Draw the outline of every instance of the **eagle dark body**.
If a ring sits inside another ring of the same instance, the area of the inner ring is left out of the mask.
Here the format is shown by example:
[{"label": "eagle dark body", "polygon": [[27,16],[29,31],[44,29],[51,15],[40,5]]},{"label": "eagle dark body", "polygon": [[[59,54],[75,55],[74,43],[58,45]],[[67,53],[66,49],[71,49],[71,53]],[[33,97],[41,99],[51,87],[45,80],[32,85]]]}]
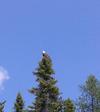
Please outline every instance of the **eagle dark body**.
[{"label": "eagle dark body", "polygon": [[43,59],[45,59],[51,61],[51,59],[49,55],[44,51],[43,50],[42,56],[43,54]]}]

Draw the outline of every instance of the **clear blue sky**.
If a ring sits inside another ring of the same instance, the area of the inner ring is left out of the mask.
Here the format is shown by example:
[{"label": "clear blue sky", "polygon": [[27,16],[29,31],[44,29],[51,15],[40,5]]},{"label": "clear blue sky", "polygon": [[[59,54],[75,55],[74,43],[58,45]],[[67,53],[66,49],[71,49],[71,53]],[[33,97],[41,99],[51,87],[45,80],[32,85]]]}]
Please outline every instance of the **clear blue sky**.
[{"label": "clear blue sky", "polygon": [[46,50],[52,58],[54,66],[56,73],[56,77],[58,81],[58,85],[62,94],[63,98],[72,97],[70,98],[75,99],[78,97],[79,93],[78,85],[84,82],[87,76],[92,73],[98,78],[100,79],[100,0],[1,0],[0,3],[0,65],[7,70],[9,75],[10,79],[4,83],[4,90],[0,90],[0,100],[6,99],[7,100],[5,112],[8,112],[12,110],[13,105],[17,92],[21,92],[25,99],[27,105],[31,104],[32,99],[34,100],[33,96],[28,93],[28,89],[35,85],[34,76],[33,78],[32,72],[37,66],[38,63],[41,58],[41,54],[42,50]]}]

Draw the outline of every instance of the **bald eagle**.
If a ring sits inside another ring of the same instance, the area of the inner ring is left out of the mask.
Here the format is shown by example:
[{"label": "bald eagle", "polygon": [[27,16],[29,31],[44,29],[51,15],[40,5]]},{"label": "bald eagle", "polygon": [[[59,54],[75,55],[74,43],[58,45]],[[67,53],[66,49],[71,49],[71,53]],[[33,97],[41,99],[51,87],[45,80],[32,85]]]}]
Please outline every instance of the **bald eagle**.
[{"label": "bald eagle", "polygon": [[45,52],[47,51],[42,51],[43,58],[49,59],[51,62],[50,56]]}]

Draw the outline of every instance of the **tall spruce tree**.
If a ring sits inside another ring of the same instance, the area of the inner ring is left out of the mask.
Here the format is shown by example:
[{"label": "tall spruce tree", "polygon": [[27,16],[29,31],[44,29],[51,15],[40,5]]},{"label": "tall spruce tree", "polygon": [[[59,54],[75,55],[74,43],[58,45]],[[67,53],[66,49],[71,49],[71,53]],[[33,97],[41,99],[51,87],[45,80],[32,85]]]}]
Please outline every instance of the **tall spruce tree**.
[{"label": "tall spruce tree", "polygon": [[74,104],[70,98],[68,98],[68,99],[64,101],[64,112],[75,112],[75,108]]},{"label": "tall spruce tree", "polygon": [[0,102],[0,112],[4,112],[4,110],[5,100],[4,102]]},{"label": "tall spruce tree", "polygon": [[36,81],[38,82],[38,86],[35,88],[33,87],[30,91],[32,94],[36,96],[35,101],[31,107],[30,105],[30,111],[33,112],[60,112],[60,103],[58,102],[59,96],[59,90],[56,86],[57,80],[54,79],[53,74],[54,74],[54,70],[52,68],[52,63],[51,59],[48,55],[48,54],[43,51],[43,54],[42,59],[39,63],[39,66],[33,74],[36,76]]},{"label": "tall spruce tree", "polygon": [[18,92],[14,106],[14,112],[24,112],[24,101],[22,95],[19,93]]}]

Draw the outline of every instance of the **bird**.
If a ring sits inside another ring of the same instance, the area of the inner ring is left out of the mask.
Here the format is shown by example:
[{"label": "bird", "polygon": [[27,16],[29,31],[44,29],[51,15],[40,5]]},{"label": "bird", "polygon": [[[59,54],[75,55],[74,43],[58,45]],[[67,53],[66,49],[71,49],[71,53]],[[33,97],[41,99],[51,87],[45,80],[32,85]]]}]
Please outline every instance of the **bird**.
[{"label": "bird", "polygon": [[43,58],[51,60],[50,57],[46,52],[46,51],[43,50],[42,52]]},{"label": "bird", "polygon": [[47,56],[46,57],[49,55],[46,53],[47,52],[43,50],[42,53],[43,57]]}]

